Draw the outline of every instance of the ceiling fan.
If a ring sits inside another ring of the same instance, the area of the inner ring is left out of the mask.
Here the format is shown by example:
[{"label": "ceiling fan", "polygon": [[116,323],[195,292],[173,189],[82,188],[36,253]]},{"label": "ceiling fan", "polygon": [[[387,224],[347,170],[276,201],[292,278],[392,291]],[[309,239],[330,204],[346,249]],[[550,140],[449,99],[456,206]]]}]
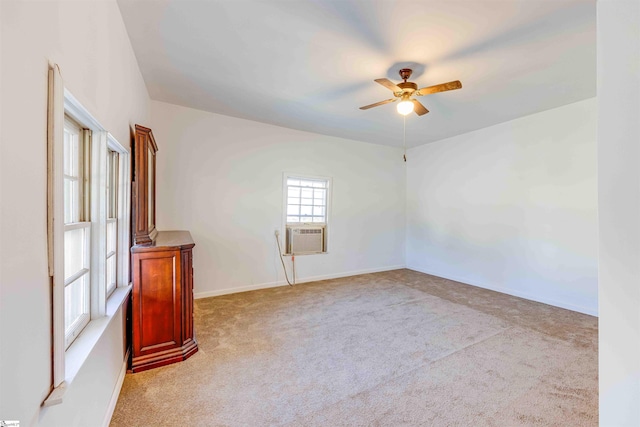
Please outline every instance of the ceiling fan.
[{"label": "ceiling fan", "polygon": [[395,102],[401,98],[401,102],[397,105],[397,111],[401,114],[406,116],[414,110],[417,115],[421,116],[429,112],[417,99],[411,99],[412,95],[420,96],[452,90],[460,89],[463,86],[459,80],[418,89],[417,84],[407,81],[412,73],[412,69],[404,68],[399,71],[400,76],[404,81],[396,85],[386,78],[376,79],[374,81],[384,86],[392,91],[395,97],[393,98],[365,106],[359,108],[365,110],[382,105]]}]

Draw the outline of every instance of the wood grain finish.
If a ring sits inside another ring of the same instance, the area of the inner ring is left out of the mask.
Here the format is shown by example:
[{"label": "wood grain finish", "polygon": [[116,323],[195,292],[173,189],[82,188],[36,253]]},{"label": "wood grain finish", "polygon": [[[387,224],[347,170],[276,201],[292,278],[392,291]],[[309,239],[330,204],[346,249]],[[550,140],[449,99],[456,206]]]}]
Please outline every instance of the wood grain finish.
[{"label": "wood grain finish", "polygon": [[193,267],[192,256],[194,244],[189,231],[157,231],[155,224],[156,153],[158,149],[151,129],[136,124],[135,129],[133,178],[132,187],[132,228],[131,267],[133,287],[131,301],[131,358],[130,369],[134,373],[185,360],[198,350],[193,327]]},{"label": "wood grain finish", "polygon": [[139,125],[135,125],[134,156],[134,161],[132,189],[132,206],[133,244],[136,245],[152,243],[157,232],[155,225],[155,175],[156,153],[158,149],[151,129]]},{"label": "wood grain finish", "polygon": [[[192,248],[195,246],[189,233],[185,232],[159,232],[155,244],[134,246],[132,250],[133,284],[132,329],[133,329],[132,348],[133,354],[131,368],[132,372],[138,372],[160,366],[185,360],[197,351],[197,343],[194,336],[193,323],[193,287]],[[160,246],[157,242],[172,244]]]}]

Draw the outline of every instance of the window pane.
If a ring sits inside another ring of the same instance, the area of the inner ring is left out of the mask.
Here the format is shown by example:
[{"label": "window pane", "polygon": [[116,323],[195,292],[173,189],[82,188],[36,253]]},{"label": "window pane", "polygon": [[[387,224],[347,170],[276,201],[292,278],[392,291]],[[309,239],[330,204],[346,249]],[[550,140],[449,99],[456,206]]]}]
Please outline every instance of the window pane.
[{"label": "window pane", "polygon": [[117,227],[116,229],[117,224],[115,221],[111,221],[107,223],[107,249],[106,247],[107,254],[116,251],[116,239],[117,235],[116,233]]},{"label": "window pane", "polygon": [[115,287],[116,279],[116,257],[115,255],[108,258],[106,268],[106,274],[107,292],[110,292],[111,289]]},{"label": "window pane", "polygon": [[88,272],[76,280],[69,285],[65,287],[65,311],[64,315],[65,321],[65,334],[69,334],[69,330],[73,328],[75,322],[84,314],[89,314],[89,289]]},{"label": "window pane", "polygon": [[[78,201],[76,196],[77,181],[66,179],[64,181],[64,223],[66,224],[70,223],[77,222],[77,215],[78,214],[74,215],[76,209],[74,209],[74,200]],[[77,201],[75,204],[77,205]]]},{"label": "window pane", "polygon": [[76,180],[72,181],[70,198],[71,218],[71,222],[80,222],[80,190],[81,192],[80,186],[80,182]]},{"label": "window pane", "polygon": [[70,171],[69,175],[76,177],[78,177],[80,172],[80,168],[79,139],[79,134],[74,134],[71,139],[70,152],[70,159],[69,157],[70,165]]},{"label": "window pane", "polygon": [[72,162],[73,164],[72,158],[73,158],[71,149],[72,137],[71,133],[65,127],[64,132],[64,144],[63,151],[64,175],[72,175]]},{"label": "window pane", "polygon": [[64,234],[64,265],[65,263],[64,274],[65,280],[78,272],[84,268],[88,268],[85,257],[86,247],[86,235],[87,229],[82,228],[66,231]]},{"label": "window pane", "polygon": [[107,158],[107,165],[106,170],[107,174],[106,181],[106,209],[108,218],[115,218],[115,197],[114,164],[114,154],[112,151],[108,151]]},{"label": "window pane", "polygon": [[65,177],[64,182],[64,219],[65,223],[79,222],[80,217],[80,193],[81,189],[80,176],[80,166],[81,162],[80,153],[80,131],[76,125],[65,119],[64,132],[63,157],[63,168]]},{"label": "window pane", "polygon": [[70,176],[78,176],[79,172],[79,135],[75,131],[65,128],[64,133],[63,164],[64,174]]},{"label": "window pane", "polygon": [[299,198],[300,196],[300,188],[296,187],[289,187],[288,190],[288,197],[291,198]]},{"label": "window pane", "polygon": [[287,199],[286,222],[291,223],[309,222],[318,223],[326,223],[326,211],[328,186],[328,182],[324,180],[292,178],[287,178]]}]

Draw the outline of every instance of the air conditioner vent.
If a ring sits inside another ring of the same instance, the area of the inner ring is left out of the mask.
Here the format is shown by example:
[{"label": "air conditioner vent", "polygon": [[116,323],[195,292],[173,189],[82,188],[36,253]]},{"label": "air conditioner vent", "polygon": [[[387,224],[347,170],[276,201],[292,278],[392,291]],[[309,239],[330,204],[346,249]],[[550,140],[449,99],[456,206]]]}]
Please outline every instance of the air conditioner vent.
[{"label": "air conditioner vent", "polygon": [[302,254],[321,253],[325,251],[325,226],[297,226],[295,227],[287,227],[286,232],[286,242],[287,254],[293,254],[295,255]]},{"label": "air conditioner vent", "polygon": [[299,233],[302,234],[322,234],[322,229],[299,229]]}]

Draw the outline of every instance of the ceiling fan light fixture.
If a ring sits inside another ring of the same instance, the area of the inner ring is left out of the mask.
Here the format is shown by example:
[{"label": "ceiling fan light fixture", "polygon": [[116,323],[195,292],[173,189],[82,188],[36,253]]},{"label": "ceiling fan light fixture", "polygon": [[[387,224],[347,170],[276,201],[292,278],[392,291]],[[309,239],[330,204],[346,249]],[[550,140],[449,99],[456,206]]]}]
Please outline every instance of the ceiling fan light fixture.
[{"label": "ceiling fan light fixture", "polygon": [[406,116],[414,111],[414,105],[412,101],[407,97],[403,97],[403,100],[399,103],[397,105],[397,112],[402,115]]},{"label": "ceiling fan light fixture", "polygon": [[459,89],[463,86],[458,80],[426,87],[419,89],[416,83],[407,81],[413,71],[410,69],[401,69],[399,72],[403,82],[396,84],[386,78],[377,79],[373,80],[393,92],[394,98],[389,99],[372,104],[360,107],[361,110],[367,110],[371,108],[398,101],[397,108],[398,113],[405,116],[413,112],[420,116],[426,115],[429,111],[425,106],[416,99],[410,98],[414,95],[421,96],[453,90]]}]

